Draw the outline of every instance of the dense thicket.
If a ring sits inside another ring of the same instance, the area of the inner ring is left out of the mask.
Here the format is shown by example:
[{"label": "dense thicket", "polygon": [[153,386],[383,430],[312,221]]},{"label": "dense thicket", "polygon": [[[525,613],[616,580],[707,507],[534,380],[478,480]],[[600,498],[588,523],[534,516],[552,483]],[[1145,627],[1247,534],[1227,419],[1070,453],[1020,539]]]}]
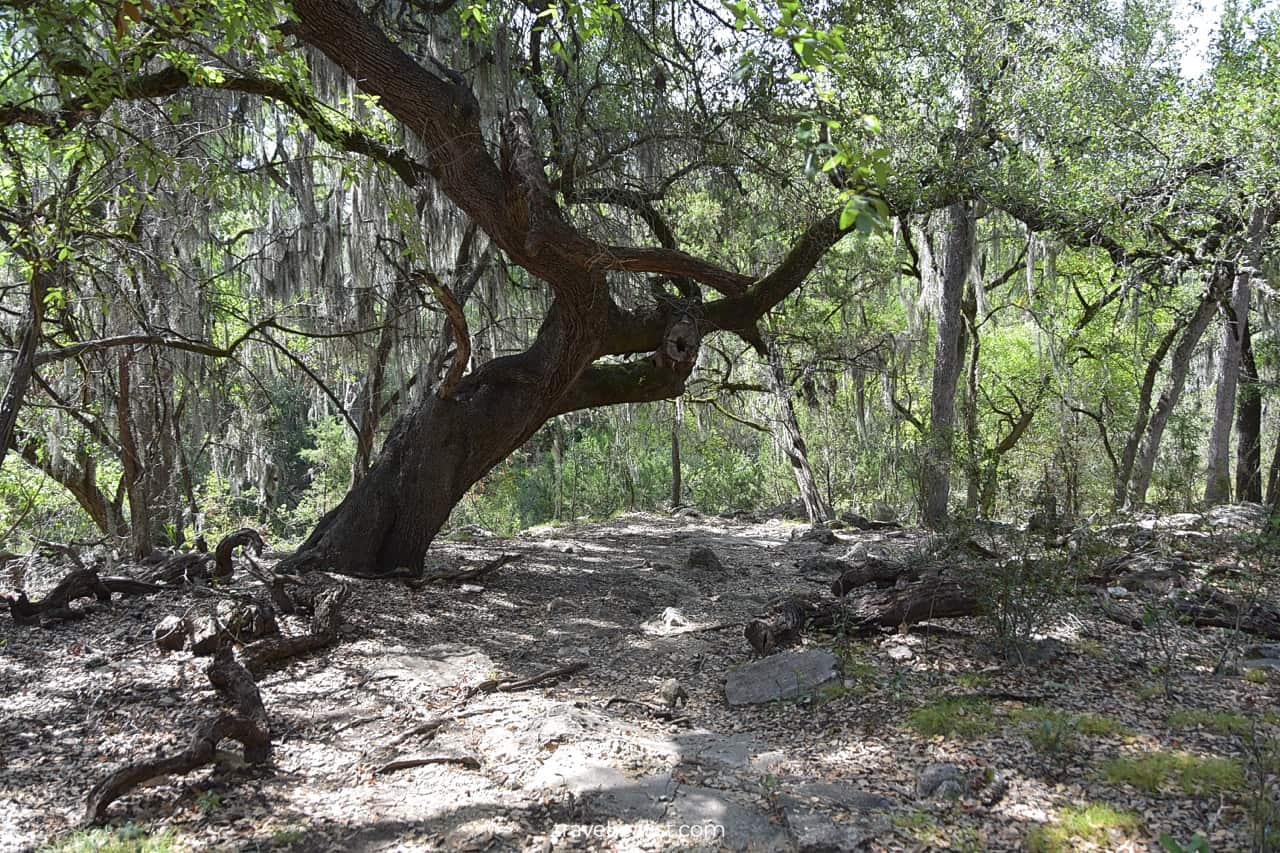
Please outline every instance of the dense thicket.
[{"label": "dense thicket", "polygon": [[303,545],[297,562],[369,572],[416,564],[449,515],[496,529],[687,501],[711,510],[755,509],[801,496],[808,516],[889,508],[939,527],[958,517],[1075,517],[1123,508],[1279,497],[1280,463],[1275,302],[1279,100],[1277,12],[1227,4],[1202,70],[1180,66],[1187,50],[1165,4],[969,2],[828,4],[819,17],[799,3],[509,2],[297,0],[236,5],[20,1],[1,4],[0,210],[6,386],[0,409],[2,523],[12,537],[121,538],[137,553],[253,522]]}]

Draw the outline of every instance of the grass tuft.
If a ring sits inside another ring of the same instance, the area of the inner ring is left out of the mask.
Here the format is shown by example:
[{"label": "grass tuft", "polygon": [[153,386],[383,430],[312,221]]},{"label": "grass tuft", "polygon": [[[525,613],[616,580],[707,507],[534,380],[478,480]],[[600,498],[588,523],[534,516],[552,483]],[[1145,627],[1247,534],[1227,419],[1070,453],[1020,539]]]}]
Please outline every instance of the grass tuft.
[{"label": "grass tuft", "polygon": [[1082,806],[1072,806],[1062,809],[1056,821],[1034,828],[1027,838],[1027,849],[1033,853],[1068,853],[1079,848],[1081,842],[1102,846],[1108,843],[1113,830],[1126,835],[1141,830],[1140,819],[1132,813],[1118,810],[1106,804],[1093,803]]},{"label": "grass tuft", "polygon": [[1181,752],[1160,751],[1141,756],[1128,756],[1111,759],[1105,763],[1102,770],[1106,781],[1115,784],[1127,784],[1152,794],[1157,793],[1167,785],[1175,785],[1188,795],[1194,795],[1229,792],[1240,789],[1244,783],[1244,770],[1239,760],[1217,757],[1203,757]]},{"label": "grass tuft", "polygon": [[909,725],[923,737],[950,736],[970,738],[989,733],[995,728],[992,707],[986,700],[971,698],[954,698],[935,701],[913,711],[909,718]]}]

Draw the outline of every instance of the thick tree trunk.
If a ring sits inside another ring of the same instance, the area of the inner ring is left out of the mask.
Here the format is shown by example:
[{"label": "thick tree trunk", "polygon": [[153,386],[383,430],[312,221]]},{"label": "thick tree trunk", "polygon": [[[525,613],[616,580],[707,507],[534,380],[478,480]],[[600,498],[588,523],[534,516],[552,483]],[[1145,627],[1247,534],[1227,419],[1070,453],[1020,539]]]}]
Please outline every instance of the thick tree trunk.
[{"label": "thick tree trunk", "polygon": [[776,401],[779,413],[778,422],[782,435],[775,435],[775,440],[790,463],[807,516],[811,524],[821,524],[833,518],[831,508],[821,493],[809,462],[806,445],[795,413],[793,397],[790,386],[786,380],[783,363],[775,341],[769,340],[767,344],[767,364],[763,366],[766,380]]},{"label": "thick tree trunk", "polygon": [[1269,468],[1265,501],[1268,506],[1275,507],[1280,506],[1280,436],[1278,436]]},{"label": "thick tree trunk", "polygon": [[921,483],[922,521],[928,527],[936,529],[947,525],[953,448],[954,404],[961,363],[960,343],[963,320],[961,306],[965,284],[974,249],[975,225],[973,208],[969,202],[956,202],[948,208],[948,225],[942,274],[942,284],[931,398],[931,421],[922,464]]},{"label": "thick tree trunk", "polygon": [[[966,390],[963,403],[965,434],[966,511],[973,518],[981,512],[983,487],[982,467],[979,449],[981,441],[978,430],[978,367],[980,358],[981,342],[976,316],[977,306],[976,297],[971,286],[967,291],[963,305],[968,341],[969,355],[966,373]],[[988,517],[988,511],[983,513],[983,517]]]},{"label": "thick tree trunk", "polygon": [[1135,460],[1131,487],[1128,492],[1126,506],[1132,508],[1145,503],[1161,440],[1169,419],[1180,398],[1194,351],[1211,322],[1219,299],[1231,274],[1230,269],[1220,268],[1214,272],[1209,285],[1195,313],[1187,324],[1175,349],[1171,361],[1166,386],[1152,414]]},{"label": "thick tree trunk", "polygon": [[130,537],[133,554],[137,559],[149,556],[153,550],[153,530],[154,518],[151,513],[151,502],[147,490],[148,478],[143,469],[143,462],[134,430],[131,409],[132,392],[131,387],[131,354],[127,349],[120,353],[118,364],[118,379],[116,404],[119,439],[121,448],[122,478],[129,504],[130,516]]},{"label": "thick tree trunk", "polygon": [[1245,323],[1242,336],[1242,359],[1241,384],[1238,393],[1236,420],[1237,444],[1236,471],[1236,499],[1240,501],[1262,502],[1261,457],[1262,404],[1257,365],[1252,345],[1250,323]]},{"label": "thick tree trunk", "polygon": [[[401,567],[417,573],[431,541],[470,486],[528,439],[551,416],[584,408],[678,397],[696,360],[703,331],[729,332],[758,345],[758,319],[797,288],[825,252],[845,234],[836,210],[808,227],[774,271],[758,279],[743,276],[673,249],[603,245],[577,230],[564,215],[548,180],[528,112],[515,109],[502,123],[499,156],[495,159],[482,129],[479,103],[461,75],[437,62],[430,69],[405,53],[352,0],[293,0],[298,22],[289,28],[352,75],[358,87],[413,132],[431,153],[430,163],[405,163],[392,151],[397,175],[415,188],[430,175],[435,188],[454,202],[509,258],[545,284],[555,298],[532,346],[525,353],[494,359],[465,377],[457,376],[396,422],[377,460],[345,499],[322,518],[298,552],[280,564],[280,571],[326,568],[356,574],[386,574]],[[612,271],[665,276],[688,284],[682,300],[660,300],[649,309],[625,310],[613,302],[607,275]],[[703,305],[699,288],[706,287],[724,297]],[[600,358],[646,355],[642,359],[593,363]]]},{"label": "thick tree trunk", "polygon": [[1230,302],[1224,313],[1222,343],[1219,356],[1213,420],[1208,443],[1206,482],[1204,500],[1207,505],[1215,505],[1231,501],[1231,489],[1229,451],[1232,425],[1236,407],[1236,392],[1239,380],[1243,334],[1249,311],[1251,270],[1246,268],[1235,275]]}]

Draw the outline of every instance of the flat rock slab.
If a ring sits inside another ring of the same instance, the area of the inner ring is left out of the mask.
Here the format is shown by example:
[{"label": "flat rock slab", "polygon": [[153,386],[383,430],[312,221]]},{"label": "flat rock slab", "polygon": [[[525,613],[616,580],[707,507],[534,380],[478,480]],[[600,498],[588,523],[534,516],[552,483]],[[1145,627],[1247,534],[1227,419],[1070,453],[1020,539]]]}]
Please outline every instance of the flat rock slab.
[{"label": "flat rock slab", "polygon": [[495,669],[492,659],[479,648],[460,644],[446,643],[429,647],[418,654],[403,654],[387,655],[384,666],[374,674],[393,676],[407,680],[426,690],[443,690],[467,683]]},{"label": "flat rock slab", "polygon": [[726,849],[738,851],[784,851],[795,849],[787,834],[778,827],[760,807],[744,803],[717,789],[692,786],[680,786],[667,812],[666,825],[678,828],[680,835],[692,845],[704,844],[707,849]]},{"label": "flat rock slab", "polygon": [[797,781],[791,784],[784,784],[784,805],[792,805],[801,801],[819,801],[825,805],[833,805],[852,812],[892,809],[893,802],[882,796],[864,791],[847,784],[836,782],[823,782]]},{"label": "flat rock slab", "polygon": [[765,703],[770,701],[791,699],[808,694],[817,687],[838,677],[836,657],[823,649],[780,653],[746,665],[729,673],[725,685],[726,698],[730,706]]},{"label": "flat rock slab", "polygon": [[783,807],[787,825],[794,840],[795,848],[803,853],[842,853],[867,848],[870,842],[889,829],[889,821],[881,815],[849,823],[838,823],[827,815],[801,808]]}]

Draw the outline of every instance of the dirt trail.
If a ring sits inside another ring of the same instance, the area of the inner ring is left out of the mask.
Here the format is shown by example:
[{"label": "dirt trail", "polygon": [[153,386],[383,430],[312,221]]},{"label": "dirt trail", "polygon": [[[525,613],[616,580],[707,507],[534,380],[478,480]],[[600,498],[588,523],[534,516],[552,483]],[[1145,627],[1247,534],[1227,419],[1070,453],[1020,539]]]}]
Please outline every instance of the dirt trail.
[{"label": "dirt trail", "polygon": [[[1243,817],[1225,798],[1148,794],[1102,780],[1098,763],[1128,750],[1161,747],[1223,755],[1239,754],[1240,742],[1203,730],[1170,730],[1170,701],[1153,699],[1143,637],[1092,615],[1065,622],[1045,663],[1020,667],[994,655],[973,620],[949,620],[943,629],[850,642],[815,636],[805,643],[835,652],[843,676],[801,699],[729,708],[725,701],[725,674],[751,660],[739,624],[787,592],[824,590],[832,578],[805,575],[798,562],[820,552],[838,556],[860,541],[897,556],[918,545],[917,532],[845,533],[830,547],[794,540],[795,524],[632,515],[601,524],[537,529],[515,539],[440,544],[431,557],[434,566],[477,565],[507,552],[521,555],[476,586],[409,588],[384,582],[354,582],[339,645],[295,662],[259,678],[276,748],[269,770],[240,767],[231,755],[222,766],[139,789],[110,807],[116,822],[172,831],[178,848],[324,850],[817,849],[1023,848],[1028,832],[1074,802],[1110,801],[1143,815],[1142,827],[1101,841],[1145,844],[1166,832],[1184,840],[1202,832],[1218,850],[1245,846]],[[31,849],[71,831],[82,813],[84,792],[110,768],[143,756],[178,750],[214,701],[200,660],[182,652],[164,657],[149,642],[154,623],[195,603],[189,592],[178,591],[100,606],[85,620],[42,631],[0,619],[0,850]],[[1028,747],[1029,728],[1015,723],[1027,704],[993,699],[994,727],[978,736],[926,738],[906,723],[912,710],[954,693],[1035,697],[1062,712],[1105,714],[1122,724],[1115,733],[1092,736],[1069,754],[1047,757]],[[1211,676],[1219,631],[1181,635],[1181,700],[1261,715],[1275,708],[1276,686]],[[954,802],[923,796],[921,772],[951,766],[976,783]],[[517,691],[466,694],[487,679],[528,677],[576,662],[587,666],[566,678]],[[660,705],[659,689],[672,677],[689,693],[672,722],[635,703]],[[715,550],[723,569],[686,568],[689,551],[700,544]],[[403,738],[415,726],[440,714],[457,715],[430,734]],[[418,757],[445,761],[380,773],[390,761]]]}]

